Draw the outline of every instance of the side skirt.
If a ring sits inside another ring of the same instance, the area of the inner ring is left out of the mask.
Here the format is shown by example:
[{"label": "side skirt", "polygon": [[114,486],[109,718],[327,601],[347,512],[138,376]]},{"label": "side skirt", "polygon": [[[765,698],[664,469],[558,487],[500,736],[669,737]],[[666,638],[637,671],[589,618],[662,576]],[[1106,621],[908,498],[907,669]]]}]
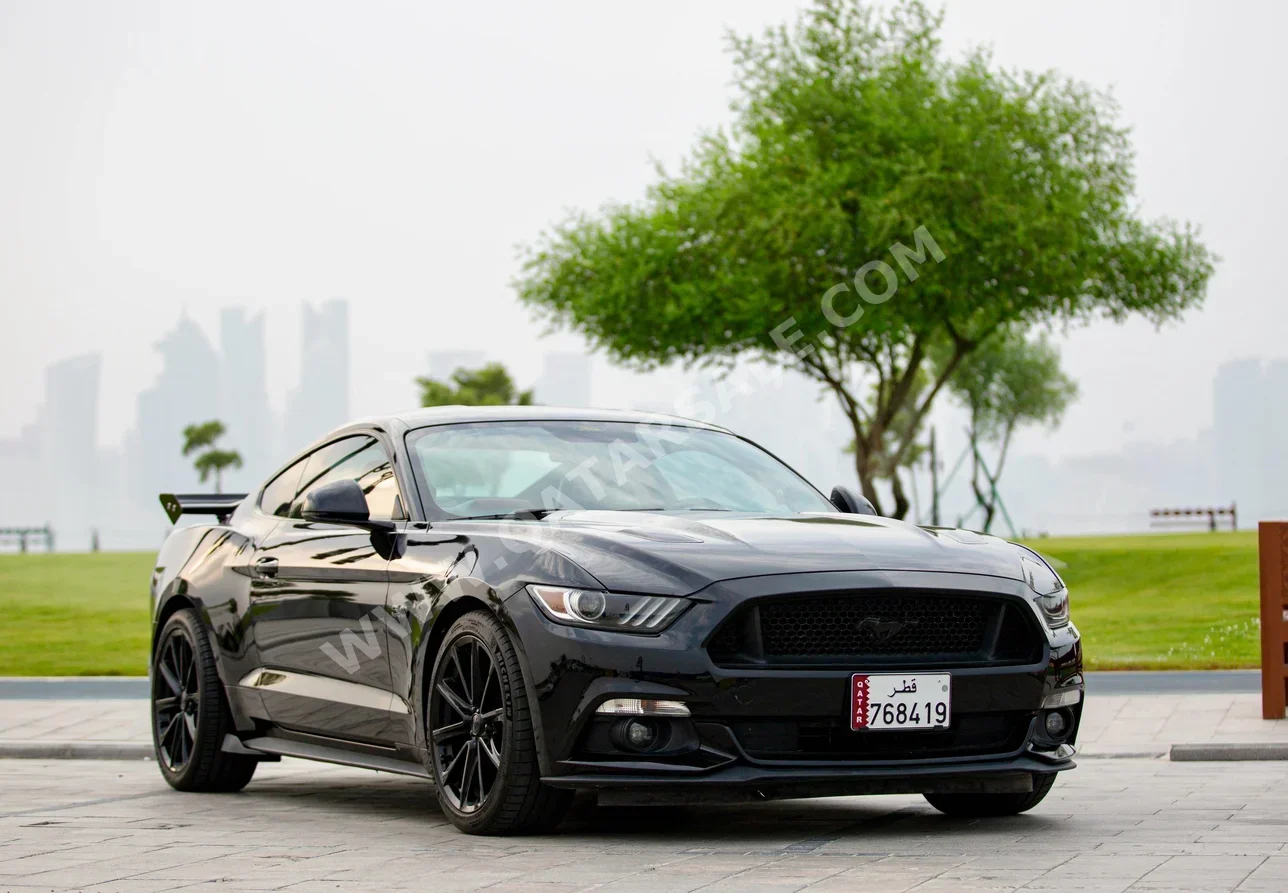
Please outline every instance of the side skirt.
[{"label": "side skirt", "polygon": [[411,776],[428,780],[430,776],[422,765],[382,755],[358,752],[346,749],[270,736],[263,736],[245,740],[241,743],[247,749],[254,752],[299,758],[340,765]]}]

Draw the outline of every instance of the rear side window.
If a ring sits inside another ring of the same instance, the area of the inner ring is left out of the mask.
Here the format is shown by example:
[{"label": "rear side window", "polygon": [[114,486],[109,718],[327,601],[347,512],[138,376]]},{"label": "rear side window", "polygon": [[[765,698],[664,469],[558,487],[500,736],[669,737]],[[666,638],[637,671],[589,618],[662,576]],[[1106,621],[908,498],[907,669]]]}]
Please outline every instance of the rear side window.
[{"label": "rear side window", "polygon": [[291,505],[296,501],[300,477],[309,457],[305,457],[290,466],[271,481],[263,490],[259,504],[262,510],[272,515],[288,516]]}]

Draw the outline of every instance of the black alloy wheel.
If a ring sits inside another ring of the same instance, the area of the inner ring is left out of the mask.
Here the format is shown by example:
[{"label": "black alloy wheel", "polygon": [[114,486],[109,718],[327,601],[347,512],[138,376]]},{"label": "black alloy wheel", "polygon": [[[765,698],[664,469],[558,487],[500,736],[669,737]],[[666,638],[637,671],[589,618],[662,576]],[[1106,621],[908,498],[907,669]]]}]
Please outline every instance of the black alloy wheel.
[{"label": "black alloy wheel", "polygon": [[571,803],[573,793],[542,784],[532,717],[517,651],[505,627],[488,611],[473,611],[458,618],[449,628],[429,673],[425,720],[429,767],[443,814],[460,830],[474,834],[532,833],[554,828]]},{"label": "black alloy wheel", "polygon": [[258,765],[257,757],[223,751],[223,743],[234,727],[206,628],[199,614],[194,609],[183,609],[170,616],[161,629],[153,656],[151,691],[152,728],[157,762],[163,776],[171,786],[181,791],[230,792],[241,790],[251,779]]},{"label": "black alloy wheel", "polygon": [[171,772],[182,772],[194,753],[200,706],[200,693],[196,673],[196,658],[192,644],[181,626],[174,626],[158,649],[159,660],[156,665],[153,682],[154,710],[154,732],[158,755],[165,768]]},{"label": "black alloy wheel", "polygon": [[501,765],[505,718],[501,683],[496,666],[483,641],[474,635],[466,634],[455,639],[448,647],[440,676],[436,679],[432,696],[431,724],[437,773],[443,794],[460,813],[469,814],[481,808],[495,785]]}]

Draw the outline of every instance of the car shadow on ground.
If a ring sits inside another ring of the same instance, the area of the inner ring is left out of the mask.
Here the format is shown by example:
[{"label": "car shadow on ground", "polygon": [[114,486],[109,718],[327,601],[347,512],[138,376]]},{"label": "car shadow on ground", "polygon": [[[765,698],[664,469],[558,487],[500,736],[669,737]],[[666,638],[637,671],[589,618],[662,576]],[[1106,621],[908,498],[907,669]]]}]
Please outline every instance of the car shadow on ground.
[{"label": "car shadow on ground", "polygon": [[[948,818],[918,798],[882,796],[827,798],[710,806],[598,806],[593,795],[579,795],[555,836],[574,835],[580,839],[626,837],[638,842],[678,842],[697,848],[736,838],[740,846],[762,844],[807,853],[837,838],[852,836],[874,839],[895,834],[906,839],[909,834],[966,835],[1012,830],[1017,834],[1041,834],[1058,826],[1062,817],[1038,813],[987,820]],[[328,813],[338,819],[375,817],[424,825],[438,825],[445,821],[430,784],[422,780],[375,773],[368,780],[355,777],[329,778],[294,774],[256,778],[239,797]]]}]

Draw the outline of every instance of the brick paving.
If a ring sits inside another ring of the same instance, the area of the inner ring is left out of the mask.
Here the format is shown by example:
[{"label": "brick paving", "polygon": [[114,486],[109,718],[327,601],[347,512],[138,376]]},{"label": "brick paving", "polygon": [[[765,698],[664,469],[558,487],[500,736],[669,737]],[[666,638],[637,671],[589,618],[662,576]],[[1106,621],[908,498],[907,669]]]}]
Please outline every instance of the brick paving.
[{"label": "brick paving", "polygon": [[1288,720],[1268,721],[1261,719],[1260,694],[1177,694],[1097,695],[1092,691],[1085,706],[1083,724],[1079,732],[1078,749],[1084,756],[1110,756],[1127,753],[1165,753],[1172,744],[1200,743],[1257,743],[1288,742]]},{"label": "brick paving", "polygon": [[443,820],[424,781],[293,761],[265,765],[243,794],[183,795],[166,788],[153,764],[145,762],[0,760],[0,889],[15,891],[333,891],[400,890],[568,893],[575,891],[734,891],[738,893],[952,891],[1288,891],[1288,762],[1199,764],[1135,759],[1099,759],[1063,775],[1042,805],[1027,815],[990,821],[943,818],[918,797],[896,796],[799,801],[710,809],[599,809],[580,803],[558,834],[537,838],[474,838],[460,834]]},{"label": "brick paving", "polygon": [[[180,795],[165,786],[151,762],[0,760],[0,891],[322,890],[356,893],[367,890],[616,891],[866,891],[1264,891],[1288,891],[1288,763],[1176,763],[1127,756],[1164,753],[1173,743],[1288,742],[1288,721],[1263,722],[1256,694],[1093,695],[1087,705],[1079,747],[1084,759],[1034,812],[1017,818],[967,821],[944,818],[917,797],[840,798],[711,809],[599,809],[581,802],[556,836],[481,840],[461,835],[441,818],[428,785],[417,780],[290,760],[265,766],[242,795]],[[0,741],[146,742],[149,738],[146,700],[0,700]]]}]

